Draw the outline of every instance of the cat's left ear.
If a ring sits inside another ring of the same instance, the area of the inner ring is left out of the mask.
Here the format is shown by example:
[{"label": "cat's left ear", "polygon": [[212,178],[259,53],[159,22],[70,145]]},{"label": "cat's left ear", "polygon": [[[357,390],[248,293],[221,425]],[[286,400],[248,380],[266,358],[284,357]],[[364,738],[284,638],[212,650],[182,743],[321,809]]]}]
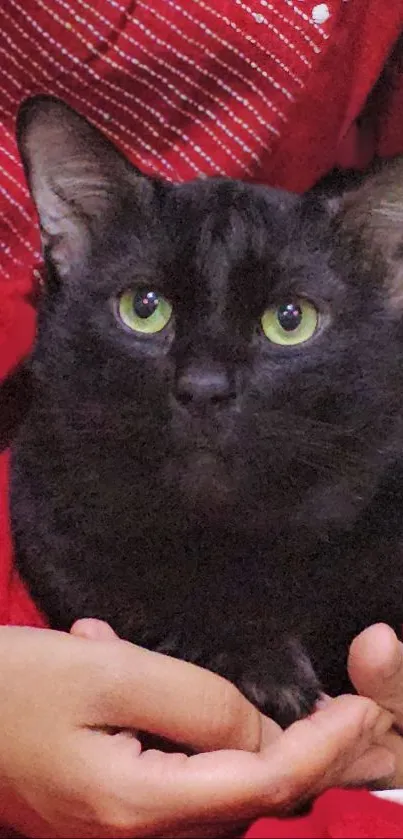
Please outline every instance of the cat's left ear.
[{"label": "cat's left ear", "polygon": [[149,185],[148,179],[140,174],[108,139],[91,123],[61,100],[47,95],[39,95],[28,99],[21,105],[17,119],[17,142],[30,190],[38,212],[44,247],[61,277],[66,275],[74,264],[80,264],[88,249],[91,233],[104,221],[113,200],[128,183],[136,184],[139,193]]},{"label": "cat's left ear", "polygon": [[343,232],[343,237],[360,239],[363,244],[362,252],[371,269],[371,262],[377,255],[382,257],[385,270],[385,284],[391,305],[395,310],[403,311],[403,155],[377,164],[362,180],[360,184],[348,190],[339,198],[330,199],[329,203],[331,212],[335,216]]}]

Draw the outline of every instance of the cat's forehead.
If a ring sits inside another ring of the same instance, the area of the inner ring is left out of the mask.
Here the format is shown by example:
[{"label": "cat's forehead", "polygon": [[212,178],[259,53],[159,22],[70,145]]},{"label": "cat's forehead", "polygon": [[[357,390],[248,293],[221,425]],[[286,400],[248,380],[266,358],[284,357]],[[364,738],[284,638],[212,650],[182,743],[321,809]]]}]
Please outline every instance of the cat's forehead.
[{"label": "cat's forehead", "polygon": [[169,220],[183,237],[193,232],[195,239],[203,235],[229,242],[234,237],[246,236],[253,241],[253,235],[265,230],[267,237],[271,234],[281,236],[281,230],[285,235],[288,226],[294,225],[296,216],[303,203],[299,196],[281,190],[233,180],[217,178],[207,178],[175,186],[167,192],[166,208]]},{"label": "cat's forehead", "polygon": [[275,288],[288,287],[302,273],[307,281],[314,283],[319,276],[323,285],[323,265],[327,260],[327,247],[325,240],[329,232],[329,215],[312,200],[280,190],[241,182],[217,179],[208,179],[176,187],[168,193],[164,210],[164,223],[170,234],[166,257],[172,268],[174,283],[181,278],[195,291],[212,290],[216,299],[229,294],[238,298],[255,296],[257,305]]},{"label": "cat's forehead", "polygon": [[247,259],[252,263],[257,260],[263,262],[275,256],[285,245],[289,238],[291,228],[295,226],[295,221],[300,199],[296,196],[279,191],[234,181],[217,179],[208,179],[179,186],[168,192],[165,206],[164,222],[171,235],[170,244],[172,255],[191,264],[199,271],[230,272]]},{"label": "cat's forehead", "polygon": [[[113,292],[132,286],[157,287],[174,300],[202,303],[221,309],[246,305],[260,309],[272,292],[288,292],[301,273],[312,283],[324,281],[324,269],[321,263],[326,260],[326,248],[322,246],[323,228],[327,229],[328,219],[324,211],[314,212],[308,200],[281,190],[230,180],[212,178],[175,186],[156,183],[153,192],[147,196],[148,205],[138,216],[138,202],[112,220],[110,235],[114,257],[109,259],[110,249],[102,240],[97,247],[97,258],[101,264],[102,282]],[[117,270],[109,271],[111,265],[117,266]]]}]

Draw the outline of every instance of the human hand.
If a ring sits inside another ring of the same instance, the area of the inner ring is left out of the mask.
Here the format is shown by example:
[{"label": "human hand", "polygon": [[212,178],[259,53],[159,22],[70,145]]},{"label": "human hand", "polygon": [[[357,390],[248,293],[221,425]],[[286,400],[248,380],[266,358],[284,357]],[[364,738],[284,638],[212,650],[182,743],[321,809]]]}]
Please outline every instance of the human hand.
[{"label": "human hand", "polygon": [[[390,715],[365,698],[343,696],[305,720],[294,724],[284,734],[273,722],[262,717],[232,685],[215,675],[194,666],[130,645],[103,631],[100,641],[77,637],[81,626],[71,636],[54,631],[11,627],[0,627],[0,821],[29,837],[72,839],[121,839],[125,837],[218,835],[228,824],[286,810],[327,787],[358,778],[388,774],[391,770],[389,752],[376,744],[390,725]],[[146,730],[205,752],[190,757],[151,750],[143,752],[132,730]]]},{"label": "human hand", "polygon": [[370,627],[360,634],[351,645],[348,666],[350,678],[358,693],[371,698],[393,714],[396,726],[395,730],[390,730],[385,734],[384,743],[395,754],[395,772],[389,777],[384,778],[380,786],[394,788],[403,787],[403,738],[402,734],[403,730],[403,645],[398,639],[394,631],[385,624],[377,624]]}]

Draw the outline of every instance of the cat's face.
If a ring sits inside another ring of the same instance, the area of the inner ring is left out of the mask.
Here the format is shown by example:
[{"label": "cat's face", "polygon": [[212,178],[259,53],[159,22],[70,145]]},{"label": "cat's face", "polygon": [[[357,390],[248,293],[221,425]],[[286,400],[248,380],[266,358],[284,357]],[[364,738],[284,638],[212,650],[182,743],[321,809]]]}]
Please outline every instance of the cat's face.
[{"label": "cat's face", "polygon": [[[42,226],[49,278],[41,306],[33,369],[38,382],[37,411],[47,417],[48,443],[57,461],[75,472],[77,492],[99,497],[108,485],[104,503],[130,513],[135,498],[147,496],[150,506],[191,522],[220,522],[233,529],[275,533],[308,520],[315,526],[348,525],[371,494],[389,456],[400,444],[403,340],[401,322],[399,235],[388,221],[372,225],[375,210],[369,196],[384,195],[381,184],[343,200],[339,213],[313,195],[302,198],[270,189],[223,180],[202,180],[184,185],[163,184],[141,176],[86,121],[55,100],[43,97],[30,102],[20,116],[19,143]],[[402,164],[394,164],[399,177],[403,187]]]}]

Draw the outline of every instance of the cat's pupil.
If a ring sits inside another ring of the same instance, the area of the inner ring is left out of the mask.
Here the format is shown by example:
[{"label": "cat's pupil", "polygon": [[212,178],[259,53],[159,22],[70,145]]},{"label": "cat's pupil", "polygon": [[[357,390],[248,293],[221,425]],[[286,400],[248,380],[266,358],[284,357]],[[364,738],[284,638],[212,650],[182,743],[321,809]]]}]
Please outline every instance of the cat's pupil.
[{"label": "cat's pupil", "polygon": [[302,319],[302,311],[300,307],[291,302],[291,303],[280,306],[277,311],[277,315],[278,321],[282,329],[288,332],[294,330],[299,327]]},{"label": "cat's pupil", "polygon": [[134,297],[133,304],[134,311],[137,316],[143,319],[150,317],[156,310],[159,304],[159,297],[157,293],[153,291],[143,290],[139,290]]}]

